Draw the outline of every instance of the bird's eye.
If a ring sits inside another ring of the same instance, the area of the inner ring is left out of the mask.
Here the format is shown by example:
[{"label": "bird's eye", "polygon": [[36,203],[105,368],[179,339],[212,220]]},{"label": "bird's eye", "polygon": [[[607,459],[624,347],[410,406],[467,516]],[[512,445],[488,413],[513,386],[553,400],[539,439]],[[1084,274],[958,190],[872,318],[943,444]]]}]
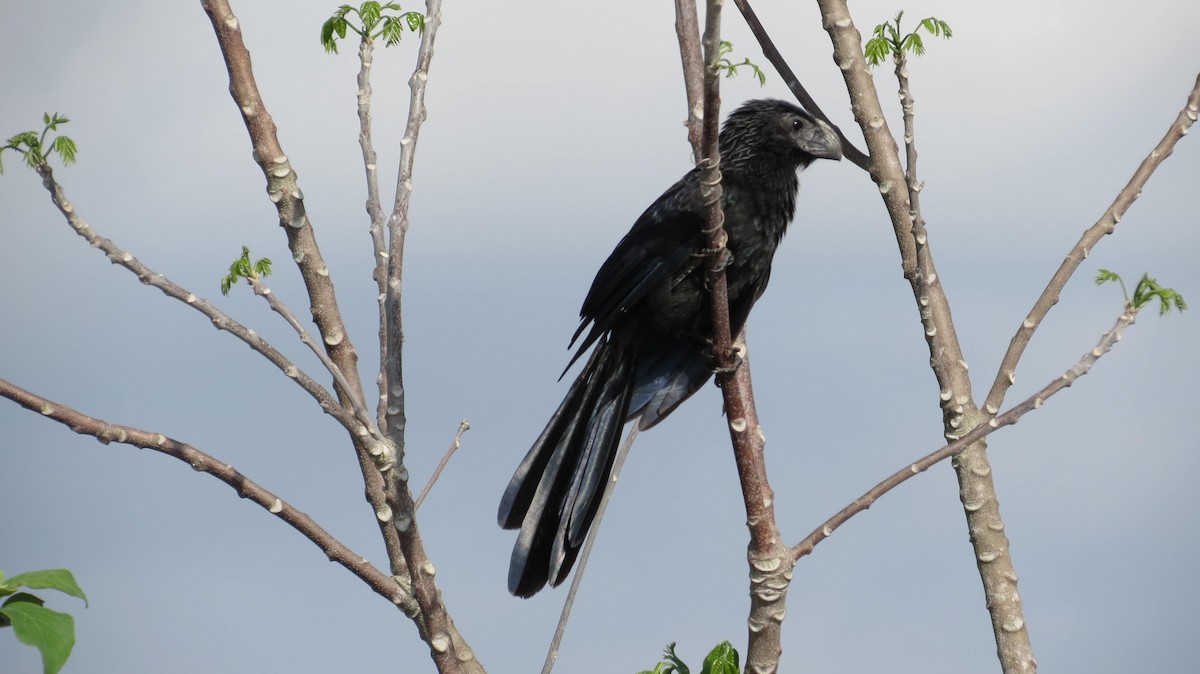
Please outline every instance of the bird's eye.
[{"label": "bird's eye", "polygon": [[803,124],[802,120],[798,119],[794,119],[792,122],[792,127],[794,131],[798,131],[802,128]]}]

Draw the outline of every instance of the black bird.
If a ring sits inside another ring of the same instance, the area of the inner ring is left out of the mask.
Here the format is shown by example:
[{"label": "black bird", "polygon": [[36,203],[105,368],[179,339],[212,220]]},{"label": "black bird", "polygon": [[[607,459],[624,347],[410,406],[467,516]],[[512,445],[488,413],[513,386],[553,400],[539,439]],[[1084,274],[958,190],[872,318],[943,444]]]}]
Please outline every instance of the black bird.
[{"label": "black bird", "polygon": [[[612,467],[624,424],[637,418],[641,430],[654,426],[697,390],[712,376],[710,301],[705,282],[705,211],[699,186],[700,170],[692,170],[659,197],[638,219],[599,270],[584,301],[571,347],[590,325],[567,369],[594,343],[594,350],[553,416],[516,471],[501,500],[498,516],[500,527],[520,530],[511,558],[508,583],[511,594],[528,598],[549,583],[556,587],[567,577],[590,527]],[[732,333],[737,335],[768,282],[773,256],[794,214],[799,183],[797,172],[819,158],[841,159],[841,147],[835,131],[800,108],[781,100],[752,100],[728,116],[719,136],[724,214],[730,257],[726,269]]]}]

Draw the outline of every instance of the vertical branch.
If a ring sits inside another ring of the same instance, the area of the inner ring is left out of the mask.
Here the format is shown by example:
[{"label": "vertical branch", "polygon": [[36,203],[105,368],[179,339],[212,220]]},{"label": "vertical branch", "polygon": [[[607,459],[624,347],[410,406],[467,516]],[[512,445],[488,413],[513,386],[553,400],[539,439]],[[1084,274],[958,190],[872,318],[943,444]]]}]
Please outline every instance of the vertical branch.
[{"label": "vertical branch", "polygon": [[[708,238],[707,274],[713,320],[713,350],[727,418],[747,516],[750,539],[747,553],[751,583],[751,608],[748,620],[746,671],[776,672],[781,651],[781,624],[785,611],[785,598],[795,560],[781,542],[774,515],[773,494],[767,478],[764,455],[765,439],[754,404],[749,360],[744,351],[744,330],[739,340],[743,355],[740,359],[731,340],[725,267],[728,257],[722,200],[718,139],[720,18],[721,0],[707,0],[703,45],[705,57],[702,128],[698,134],[691,128],[690,138],[700,137],[700,147],[693,145],[701,172],[701,192],[707,211],[705,234]],[[690,106],[698,97],[694,90],[698,77],[694,70],[696,46],[696,33],[686,31],[689,21],[679,16],[677,24]],[[690,2],[677,2],[677,12],[685,13]]]},{"label": "vertical branch", "polygon": [[403,339],[401,290],[405,236],[408,226],[408,207],[412,190],[412,176],[416,145],[421,124],[425,118],[424,94],[437,31],[441,22],[440,0],[427,0],[425,24],[413,74],[409,80],[411,93],[409,112],[402,146],[394,208],[389,220],[389,247],[387,255],[387,276],[384,303],[385,314],[383,359],[380,410],[385,434],[396,448],[398,469],[387,474],[388,496],[412,588],[412,593],[421,609],[432,659],[442,674],[479,667],[469,648],[459,638],[449,617],[434,579],[435,569],[425,552],[415,517],[415,506],[408,484],[408,472],[404,465],[404,439],[405,421],[402,358]]},{"label": "vertical branch", "polygon": [[386,359],[386,345],[387,323],[385,307],[388,259],[387,239],[383,227],[385,216],[382,209],[378,183],[377,156],[373,147],[370,110],[372,89],[370,82],[370,75],[373,64],[373,52],[374,42],[364,34],[360,42],[359,51],[360,68],[357,78],[357,108],[360,124],[359,143],[362,151],[367,187],[367,199],[365,206],[370,221],[369,228],[375,262],[373,276],[378,286],[380,365],[380,372],[377,378],[380,400],[377,421],[381,428],[385,427],[384,411],[386,407],[386,380],[383,370],[383,364]]},{"label": "vertical branch", "polygon": [[699,153],[703,145],[701,131],[704,112],[704,64],[700,46],[698,21],[695,0],[675,0],[676,16],[675,28],[678,35],[688,111],[687,123],[689,142],[693,151],[693,163],[699,164],[702,158]]},{"label": "vertical branch", "polygon": [[[834,61],[840,69],[850,95],[852,111],[866,139],[871,158],[870,175],[878,187],[890,217],[901,254],[903,271],[914,292],[930,353],[930,363],[938,382],[945,437],[953,441],[985,419],[973,402],[967,366],[956,336],[948,301],[941,287],[925,233],[914,228],[914,213],[905,176],[862,51],[861,36],[854,24],[844,0],[818,0],[823,22],[833,44]],[[1017,580],[983,442],[979,441],[953,460],[970,536],[1003,671],[1007,674],[1037,671],[1017,586]]]},{"label": "vertical branch", "polygon": [[[435,571],[425,552],[413,515],[413,501],[407,487],[407,471],[402,462],[403,403],[399,372],[399,276],[403,227],[397,226],[390,245],[387,296],[389,326],[387,343],[388,393],[400,388],[399,400],[388,399],[385,435],[394,446],[381,447],[370,440],[367,431],[352,435],[366,488],[367,498],[374,510],[386,546],[393,576],[410,580],[412,595],[421,611],[412,615],[440,673],[482,670],[455,629],[445,609],[433,578]],[[212,23],[229,72],[231,92],[249,132],[256,160],[266,175],[269,195],[275,206],[309,294],[312,312],[327,352],[360,399],[365,399],[357,367],[357,357],[340,317],[329,272],[322,259],[296,183],[296,176],[280,147],[275,127],[258,92],[238,22],[226,0],[204,0],[203,5]],[[424,107],[419,94],[423,94],[434,37],[440,21],[440,1],[427,0],[428,15],[413,80],[414,102],[405,139],[397,209],[406,226],[407,199],[411,188],[412,147],[416,139],[414,117],[424,118]],[[348,407],[351,399],[341,385],[335,387],[341,404]],[[396,404],[402,405],[395,415],[391,413]]]},{"label": "vertical branch", "polygon": [[[229,76],[231,95],[241,114],[251,140],[254,158],[264,173],[269,197],[276,207],[281,227],[285,230],[292,256],[300,271],[309,297],[310,309],[326,351],[361,400],[363,394],[357,366],[357,356],[341,318],[329,272],[318,248],[312,226],[306,214],[296,175],[279,143],[276,127],[258,91],[248,51],[243,41],[239,22],[226,0],[205,0],[202,4],[212,23]],[[391,509],[387,502],[384,479],[375,462],[376,455],[386,461],[392,452],[370,441],[366,432],[352,435],[368,501],[376,515],[394,575],[401,573],[404,567],[398,536],[390,523]],[[339,401],[348,408],[351,397],[341,386],[334,386]]]}]

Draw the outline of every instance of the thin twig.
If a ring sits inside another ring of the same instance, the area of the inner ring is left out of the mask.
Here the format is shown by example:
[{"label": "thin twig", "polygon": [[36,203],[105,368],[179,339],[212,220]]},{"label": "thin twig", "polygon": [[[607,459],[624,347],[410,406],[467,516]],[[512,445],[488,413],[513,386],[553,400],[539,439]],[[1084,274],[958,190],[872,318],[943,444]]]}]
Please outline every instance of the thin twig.
[{"label": "thin twig", "polygon": [[984,424],[977,426],[956,440],[901,469],[865,493],[829,519],[791,549],[795,560],[811,553],[815,546],[832,535],[835,530],[856,514],[866,510],[882,496],[907,480],[927,470],[932,466],[965,450],[972,444],[999,429],[1014,424],[1025,414],[1042,406],[1046,400],[1071,385],[1080,377],[1088,373],[1098,359],[1110,350],[1120,339],[1125,329],[1134,322],[1138,310],[1128,307],[1117,319],[1114,326],[1102,336],[1095,348],[1087,353],[1070,369],[1021,403]]},{"label": "thin twig", "polygon": [[356,395],[340,369],[317,344],[310,334],[306,331],[286,305],[266,286],[262,282],[261,278],[254,276],[247,279],[255,294],[264,298],[271,309],[280,315],[293,329],[298,335],[302,343],[309,347],[329,373],[333,376],[336,383],[346,391],[353,410],[358,420],[375,441],[378,452],[375,456],[380,471],[390,470],[389,460],[394,462],[394,452],[388,451],[388,446],[361,398]]},{"label": "thin twig", "polygon": [[[370,222],[369,227],[375,264],[372,276],[377,281],[379,322],[378,331],[381,369],[386,356],[386,338],[387,326],[386,301],[387,263],[388,259],[387,240],[383,227],[385,218],[381,204],[378,181],[377,156],[373,147],[370,110],[372,89],[369,79],[373,64],[373,50],[374,42],[363,34],[359,48],[360,69],[357,78],[357,112],[360,123],[359,142],[363,158],[367,191],[366,209]],[[378,424],[383,427],[387,395],[385,378],[382,371],[377,379],[379,393]]]},{"label": "thin twig", "polygon": [[465,431],[469,430],[470,426],[467,420],[463,419],[460,424],[451,444],[437,466],[420,494],[414,504],[414,511],[419,509],[428,494],[439,478],[443,470],[453,455],[460,446],[462,437]]},{"label": "thin twig", "polygon": [[611,473],[599,502],[595,516],[577,561],[573,579],[564,603],[563,608],[542,669],[542,674],[550,674],[557,659],[559,649],[577,592],[581,584],[587,563],[602,520],[624,463],[638,434],[638,425],[634,423],[625,441],[619,449],[614,461]]},{"label": "thin twig", "polygon": [[105,254],[111,262],[133,273],[145,285],[159,289],[166,296],[179,301],[207,317],[218,330],[226,331],[260,354],[315,399],[322,409],[340,423],[349,432],[358,434],[362,426],[352,413],[337,402],[331,393],[258,334],[221,311],[210,303],[150,268],[135,257],[95,231],[78,213],[74,205],[67,199],[64,188],[55,180],[51,166],[43,163],[35,169],[42,178],[43,185],[50,193],[52,201],[74,231],[94,248]]},{"label": "thin twig", "polygon": [[765,57],[770,61],[785,83],[802,106],[812,114],[828,124],[837,134],[841,142],[843,157],[864,170],[869,170],[870,158],[852,143],[837,125],[830,120],[807,91],[778,50],[747,0],[734,0],[734,4],[738,7],[752,33],[758,41]]},{"label": "thin twig", "polygon": [[1188,96],[1186,104],[1173,121],[1162,139],[1137,168],[1128,182],[1097,222],[1084,232],[1055,273],[1012,339],[985,402],[985,411],[994,415],[1002,403],[1008,389],[1015,381],[1016,367],[1034,332],[1052,307],[1058,302],[1060,294],[1069,279],[1102,237],[1113,232],[1117,223],[1141,193],[1148,180],[1161,163],[1172,154],[1175,144],[1188,132],[1200,113],[1200,74]]},{"label": "thin twig", "polygon": [[402,312],[402,277],[404,257],[404,246],[409,223],[408,211],[413,189],[412,175],[420,129],[426,118],[425,93],[437,33],[441,23],[440,0],[427,0],[425,23],[413,73],[409,78],[410,100],[404,135],[401,140],[401,150],[393,208],[388,220],[387,280],[384,295],[385,325],[381,326],[384,348],[380,377],[386,384],[380,391],[381,418],[385,434],[395,442],[402,454],[404,446],[405,408],[402,360],[403,333]]},{"label": "thin twig", "polygon": [[675,26],[678,37],[688,110],[687,123],[689,143],[693,151],[693,164],[699,164],[702,158],[698,153],[702,145],[701,130],[704,111],[703,88],[703,75],[704,71],[703,58],[699,42],[699,28],[695,0],[675,0],[676,20]]},{"label": "thin twig", "polygon": [[197,471],[211,475],[234,489],[239,496],[257,504],[289,525],[316,545],[330,560],[341,565],[369,586],[373,591],[394,603],[412,616],[418,611],[415,601],[388,575],[371,565],[365,558],[348,548],[305,514],[227,464],[216,459],[191,445],[160,434],[128,426],[112,424],[86,415],[59,403],[50,401],[0,378],[0,396],[7,398],[28,409],[66,426],[76,433],[93,436],[104,444],[115,442],[159,452],[184,462]]}]

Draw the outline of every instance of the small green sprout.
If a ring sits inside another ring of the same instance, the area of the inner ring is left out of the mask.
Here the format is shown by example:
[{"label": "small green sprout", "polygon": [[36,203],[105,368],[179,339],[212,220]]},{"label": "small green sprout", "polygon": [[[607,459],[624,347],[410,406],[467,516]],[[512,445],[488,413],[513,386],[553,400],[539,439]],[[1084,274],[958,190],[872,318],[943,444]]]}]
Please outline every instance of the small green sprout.
[{"label": "small green sprout", "polygon": [[[50,132],[58,130],[58,126],[70,122],[67,117],[56,113],[44,113],[43,118],[44,127],[40,135],[35,131],[28,131],[14,135],[0,148],[0,158],[5,150],[13,150],[21,154],[26,164],[31,168],[36,169],[47,164],[50,154],[57,152],[64,166],[72,164],[76,161],[77,149],[74,141],[66,136],[56,136],[47,143],[47,136]],[[3,164],[0,160],[0,174],[3,174]]]},{"label": "small green sprout", "polygon": [[729,59],[725,57],[733,52],[733,43],[724,40],[720,42],[719,53],[719,58],[716,69],[725,71],[725,78],[732,78],[736,76],[738,68],[745,66],[750,68],[761,86],[765,85],[766,79],[766,75],[758,65],[745,58],[741,63],[734,63]]},{"label": "small green sprout", "polygon": [[[739,674],[741,670],[739,666],[739,656],[736,650],[727,640],[716,646],[706,657],[702,667],[701,674]],[[644,670],[638,674],[690,674],[690,669],[675,652],[675,643],[671,642],[664,651],[663,660],[658,663],[653,670]]]},{"label": "small green sprout", "polygon": [[919,32],[922,27],[931,35],[948,39],[953,35],[951,28],[946,22],[934,17],[929,17],[920,21],[917,28],[905,35],[901,36],[901,20],[904,12],[900,10],[892,21],[877,25],[873,32],[874,36],[867,43],[864,49],[865,55],[870,65],[875,66],[880,64],[890,55],[911,52],[919,56],[924,55],[925,47]]},{"label": "small green sprout", "polygon": [[1131,299],[1121,276],[1107,269],[1100,269],[1095,281],[1097,285],[1115,281],[1121,286],[1127,308],[1134,311],[1138,311],[1155,299],[1159,300],[1159,315],[1165,315],[1173,308],[1181,312],[1188,308],[1184,299],[1175,289],[1162,287],[1156,280],[1145,273],[1136,286]]},{"label": "small green sprout", "polygon": [[[401,40],[406,25],[411,32],[424,32],[425,16],[415,11],[403,12],[399,4],[392,2],[384,4],[371,0],[363,3],[357,9],[349,5],[341,5],[322,26],[320,38],[321,43],[327,53],[338,53],[337,40],[344,39],[348,30],[358,34],[364,42],[372,42],[379,37],[383,38],[387,47],[393,46]],[[348,18],[351,14],[356,15],[359,21],[357,25]],[[385,15],[385,10],[396,13]]]},{"label": "small green sprout", "polygon": [[233,261],[229,268],[229,274],[223,277],[220,282],[222,294],[227,296],[233,286],[241,279],[245,279],[249,282],[258,280],[271,274],[271,260],[267,258],[261,258],[251,263],[249,255],[249,248],[243,245],[241,256]]}]

